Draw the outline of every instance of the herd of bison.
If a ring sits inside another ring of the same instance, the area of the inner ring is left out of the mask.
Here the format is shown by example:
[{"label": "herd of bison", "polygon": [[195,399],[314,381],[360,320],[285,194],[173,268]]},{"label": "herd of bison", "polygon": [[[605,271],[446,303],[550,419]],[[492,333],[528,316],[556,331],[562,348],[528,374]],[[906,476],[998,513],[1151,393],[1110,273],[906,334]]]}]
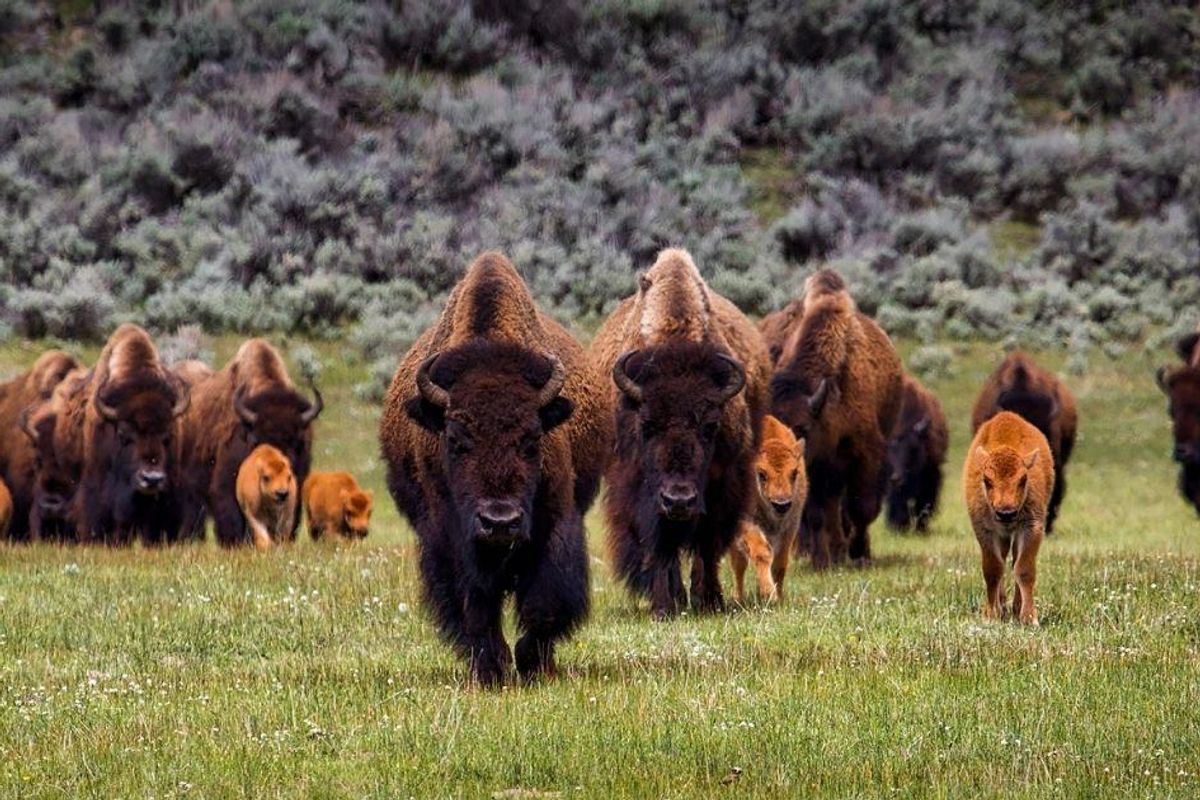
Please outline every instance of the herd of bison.
[{"label": "herd of bison", "polygon": [[[705,283],[687,251],[666,249],[584,349],[565,328],[540,311],[513,265],[499,253],[484,253],[469,267],[437,320],[400,360],[382,410],[380,441],[390,493],[417,533],[423,595],[440,631],[485,685],[501,681],[512,665],[523,679],[554,671],[554,645],[584,620],[590,601],[583,518],[604,479],[608,545],[613,571],[661,620],[685,608],[719,610],[724,604],[718,566],[730,554],[740,600],[751,564],[763,600],[780,597],[790,557],[805,553],[815,569],[871,559],[869,527],[884,507],[892,527],[924,529],[937,504],[948,445],[947,421],[936,397],[906,373],[886,332],[858,309],[840,275],[827,269],[808,278],[801,297],[755,324]],[[315,384],[299,390],[272,345],[253,338],[219,371],[195,360],[166,365],[145,330],[127,323],[114,333],[91,368],[61,350],[46,352],[29,371],[0,385],[0,533],[9,539],[158,545],[204,538],[210,516],[220,545],[266,547],[295,537],[303,515],[313,535],[366,536],[372,498],[346,473],[310,473],[314,423],[324,404]],[[1037,547],[1054,526],[1076,433],[1077,407],[1064,383],[1018,351],[1003,361],[981,389],[971,417],[975,436],[964,466],[964,498],[980,549],[986,588],[985,615],[1034,622]],[[1199,331],[1178,342],[1183,364],[1158,370],[1157,381],[1170,400],[1181,490],[1200,511],[1200,337]],[[520,635],[511,651],[502,632],[502,605],[512,596]],[[1010,558],[1016,584],[1010,609],[1003,589],[1005,564]],[[683,552],[691,556],[687,584],[680,565]]]}]

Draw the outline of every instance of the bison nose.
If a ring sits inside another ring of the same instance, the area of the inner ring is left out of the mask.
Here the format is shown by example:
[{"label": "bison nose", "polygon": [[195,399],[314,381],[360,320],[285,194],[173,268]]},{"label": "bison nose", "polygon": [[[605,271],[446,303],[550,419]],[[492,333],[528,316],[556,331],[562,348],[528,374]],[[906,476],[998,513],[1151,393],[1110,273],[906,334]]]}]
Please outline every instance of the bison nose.
[{"label": "bison nose", "polygon": [[663,513],[671,519],[688,519],[695,515],[698,504],[697,492],[694,486],[684,483],[674,483],[666,486],[660,492],[660,506]]},{"label": "bison nose", "polygon": [[140,470],[137,477],[138,488],[144,491],[155,491],[161,488],[167,479],[165,473],[159,470]]},{"label": "bison nose", "polygon": [[273,491],[274,499],[278,502],[282,502],[287,500],[291,492],[287,489],[281,489]]},{"label": "bison nose", "polygon": [[1017,509],[996,509],[995,514],[997,518],[1001,523],[1008,524],[1012,522],[1016,519],[1018,513]]},{"label": "bison nose", "polygon": [[38,500],[39,507],[43,512],[52,513],[56,513],[63,507],[63,501],[62,497],[56,494],[49,494],[41,496]]},{"label": "bison nose", "polygon": [[771,500],[770,503],[775,512],[780,515],[786,514],[791,508],[793,504],[792,499],[787,499],[785,500]]},{"label": "bison nose", "polygon": [[509,501],[484,501],[480,505],[477,515],[480,532],[484,538],[498,540],[515,538],[519,535],[524,516],[522,509],[516,503]]},{"label": "bison nose", "polygon": [[1195,454],[1194,449],[1190,444],[1184,443],[1180,443],[1175,445],[1173,453],[1174,460],[1180,463],[1186,463],[1195,459]]}]

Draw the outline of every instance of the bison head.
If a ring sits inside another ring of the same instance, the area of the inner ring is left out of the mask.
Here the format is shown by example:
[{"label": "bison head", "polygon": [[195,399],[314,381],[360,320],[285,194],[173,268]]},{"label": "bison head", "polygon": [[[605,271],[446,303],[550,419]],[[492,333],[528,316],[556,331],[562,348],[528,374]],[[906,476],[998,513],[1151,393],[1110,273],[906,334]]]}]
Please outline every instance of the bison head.
[{"label": "bison head", "polygon": [[1023,455],[1011,447],[999,447],[990,453],[982,447],[977,447],[977,453],[982,461],[982,488],[988,505],[998,522],[1005,525],[1015,522],[1024,506],[1028,495],[1028,474],[1038,459],[1037,449]]},{"label": "bison head", "polygon": [[177,419],[188,407],[190,394],[187,386],[173,376],[147,373],[113,385],[105,381],[96,389],[92,401],[97,414],[115,429],[115,463],[119,478],[128,481],[134,491],[146,495],[156,495],[166,490]]},{"label": "bison head", "polygon": [[783,371],[775,375],[770,384],[771,402],[771,413],[790,428],[798,440],[807,440],[826,409],[831,392],[835,391],[833,379],[823,377],[810,379],[792,371]]},{"label": "bison head", "polygon": [[351,536],[358,538],[365,538],[368,534],[373,501],[373,492],[369,490],[360,490],[354,491],[342,490],[340,496],[343,512],[343,520],[344,530],[348,531]]},{"label": "bison head", "polygon": [[746,383],[744,367],[733,358],[707,344],[674,343],[625,352],[614,365],[613,378],[622,395],[619,422],[622,455],[639,459],[643,477],[642,486],[648,502],[655,505],[658,515],[673,521],[691,521],[704,513],[704,495],[725,405]]},{"label": "bison head", "polygon": [[1200,467],[1200,369],[1189,367],[1163,368],[1157,372],[1157,383],[1169,399],[1168,412],[1172,419],[1174,442],[1173,458],[1183,466]]},{"label": "bison head", "polygon": [[760,506],[768,507],[778,518],[783,518],[798,504],[802,505],[807,495],[807,476],[804,459],[805,445],[804,440],[797,440],[789,429],[775,418],[768,415],[764,421],[763,441],[755,462],[757,475]]},{"label": "bison head", "polygon": [[323,397],[310,378],[309,386],[313,394],[311,403],[291,387],[278,386],[262,390],[248,396],[244,388],[239,388],[234,395],[234,409],[240,421],[246,442],[251,449],[261,444],[269,444],[283,453],[297,474],[306,474],[311,460],[312,425],[323,409]]},{"label": "bison head", "polygon": [[251,454],[257,469],[258,490],[261,497],[276,503],[287,502],[295,484],[295,479],[290,465],[286,457],[276,448],[269,446],[260,446]]},{"label": "bison head", "polygon": [[448,485],[464,528],[476,542],[508,545],[530,539],[533,502],[542,477],[544,435],[567,420],[575,408],[572,402],[560,394],[566,379],[566,369],[557,357],[506,344],[478,341],[430,356],[421,364],[416,377],[418,395],[407,403],[406,412],[419,425],[440,437]]},{"label": "bison head", "polygon": [[34,472],[33,501],[44,520],[64,520],[75,495],[82,471],[82,464],[68,452],[55,446],[55,431],[57,414],[51,413],[31,414],[35,409],[31,407],[22,412],[19,422],[20,428],[30,439],[34,452]]},{"label": "bison head", "polygon": [[890,482],[893,487],[901,486],[907,476],[911,476],[920,472],[926,460],[926,450],[925,443],[931,423],[930,417],[926,414],[912,424],[896,431],[889,443],[887,452]]}]

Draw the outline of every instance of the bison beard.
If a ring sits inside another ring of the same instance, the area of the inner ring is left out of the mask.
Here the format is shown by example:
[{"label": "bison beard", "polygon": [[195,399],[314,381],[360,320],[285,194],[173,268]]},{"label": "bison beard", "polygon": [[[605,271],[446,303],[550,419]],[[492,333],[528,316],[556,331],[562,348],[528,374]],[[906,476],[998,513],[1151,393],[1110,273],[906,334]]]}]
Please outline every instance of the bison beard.
[{"label": "bison beard", "polygon": [[513,345],[477,340],[426,358],[416,376],[418,395],[406,402],[406,415],[439,440],[440,463],[422,463],[419,476],[402,464],[389,463],[388,483],[397,504],[415,526],[420,546],[420,565],[425,599],[443,636],[470,662],[473,676],[485,685],[501,681],[513,659],[502,632],[501,617],[505,596],[514,594],[520,634],[515,650],[516,669],[524,678],[554,671],[554,644],[580,624],[588,609],[588,573],[581,511],[574,504],[573,472],[565,436],[557,436],[553,448],[547,435],[570,417],[574,404],[558,394],[567,376],[561,362]]},{"label": "bison beard", "polygon": [[610,541],[618,574],[633,591],[650,596],[653,616],[662,620],[688,604],[679,562],[681,550],[692,553],[690,601],[697,610],[714,610],[724,607],[718,572],[720,560],[732,543],[750,491],[752,451],[731,440],[721,424],[723,405],[741,390],[747,377],[740,363],[709,344],[671,343],[629,352],[618,358],[612,374],[622,396],[617,415],[617,455],[610,469],[607,503],[612,526]]}]

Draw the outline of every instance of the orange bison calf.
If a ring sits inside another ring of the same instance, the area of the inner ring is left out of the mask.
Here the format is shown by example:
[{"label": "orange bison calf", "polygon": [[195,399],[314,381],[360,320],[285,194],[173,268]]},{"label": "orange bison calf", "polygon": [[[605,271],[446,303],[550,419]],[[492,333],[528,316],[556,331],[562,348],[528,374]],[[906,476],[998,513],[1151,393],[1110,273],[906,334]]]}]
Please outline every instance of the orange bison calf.
[{"label": "orange bison calf", "polygon": [[744,577],[749,562],[754,562],[760,598],[769,600],[782,599],[785,578],[793,542],[797,534],[808,491],[808,483],[804,460],[804,442],[797,440],[789,428],[773,416],[764,416],[762,441],[755,464],[757,475],[757,491],[753,509],[743,520],[739,537],[731,551],[731,563],[734,571],[736,594],[739,602],[745,602]]},{"label": "orange bison calf", "polygon": [[305,481],[303,489],[303,502],[307,514],[310,535],[315,540],[321,538],[327,530],[346,538],[353,539],[365,538],[368,534],[374,494],[369,490],[363,491],[350,473],[343,472],[315,472]]},{"label": "orange bison calf", "polygon": [[4,482],[0,479],[0,539],[3,539],[7,534],[12,516],[13,506],[12,497],[7,487]]},{"label": "orange bison calf", "polygon": [[1053,491],[1055,476],[1053,459],[1047,439],[1037,428],[1016,414],[1004,410],[982,425],[975,437],[965,463],[963,483],[968,512],[981,549],[982,567],[987,593],[983,616],[988,619],[1001,618],[1004,610],[1003,576],[1005,559],[1012,554],[1016,584],[1011,612],[1023,623],[1038,624],[1034,600],[1037,555],[1045,533],[1048,504]]},{"label": "orange bison calf", "polygon": [[286,456],[272,445],[258,445],[241,464],[236,477],[236,497],[256,548],[261,551],[268,550],[274,542],[294,539],[294,522],[297,506],[297,488],[295,475]]}]

